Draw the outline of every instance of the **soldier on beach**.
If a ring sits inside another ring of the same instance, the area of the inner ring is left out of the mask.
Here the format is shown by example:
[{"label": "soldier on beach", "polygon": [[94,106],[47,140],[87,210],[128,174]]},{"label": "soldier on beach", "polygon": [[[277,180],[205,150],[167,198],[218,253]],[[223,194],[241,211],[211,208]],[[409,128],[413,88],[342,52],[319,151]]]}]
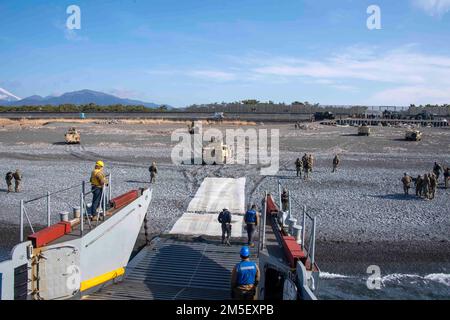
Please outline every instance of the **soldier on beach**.
[{"label": "soldier on beach", "polygon": [[419,175],[416,180],[415,185],[416,192],[416,196],[421,197],[422,197],[422,191],[423,177],[420,175]]},{"label": "soldier on beach", "polygon": [[450,178],[450,167],[446,167],[444,171],[444,179],[445,189],[448,189],[448,182]]},{"label": "soldier on beach", "polygon": [[305,155],[304,170],[305,174],[304,179],[310,179],[310,173],[312,172],[313,166],[313,159],[312,155]]},{"label": "soldier on beach", "polygon": [[306,179],[308,175],[307,172],[307,167],[308,157],[306,153],[305,153],[303,157],[302,158],[302,165],[304,172],[304,179]]},{"label": "soldier on beach", "polygon": [[156,176],[158,172],[157,165],[156,167],[156,162],[153,162],[151,166],[149,167],[150,177],[150,184],[155,183],[156,181]]},{"label": "soldier on beach", "polygon": [[402,181],[403,185],[403,188],[405,195],[409,195],[409,189],[411,188],[412,178],[406,173],[404,173],[404,175],[401,181]]},{"label": "soldier on beach", "polygon": [[422,186],[422,196],[429,200],[430,197],[430,178],[428,174],[425,174],[423,179]]},{"label": "soldier on beach", "polygon": [[433,173],[431,173],[430,176],[430,182],[429,199],[431,200],[435,198],[435,195],[437,187],[438,181],[436,175]]},{"label": "soldier on beach", "polygon": [[12,184],[13,177],[13,173],[12,172],[8,172],[5,177],[6,182],[7,186],[7,192],[9,193],[13,191]]},{"label": "soldier on beach", "polygon": [[289,194],[286,188],[285,188],[282,193],[281,196],[282,207],[282,211],[286,212],[288,210],[289,206]]},{"label": "soldier on beach", "polygon": [[441,173],[443,170],[442,166],[436,162],[435,161],[433,169],[433,173],[435,174],[437,181],[439,181],[439,177]]},{"label": "soldier on beach", "polygon": [[20,169],[15,169],[17,170],[13,173],[13,177],[15,181],[15,193],[20,192],[20,187],[22,179],[22,176],[19,170]]},{"label": "soldier on beach", "polygon": [[313,155],[311,154],[310,153],[309,158],[311,168],[311,172],[313,171],[314,165],[315,160]]},{"label": "soldier on beach", "polygon": [[336,172],[338,165],[339,167],[340,160],[338,156],[339,155],[335,155],[334,159],[333,160],[333,169],[332,171],[333,173]]},{"label": "soldier on beach", "polygon": [[302,175],[303,166],[303,162],[299,159],[301,158],[297,158],[297,159],[295,163],[297,175],[297,177],[301,177]]}]

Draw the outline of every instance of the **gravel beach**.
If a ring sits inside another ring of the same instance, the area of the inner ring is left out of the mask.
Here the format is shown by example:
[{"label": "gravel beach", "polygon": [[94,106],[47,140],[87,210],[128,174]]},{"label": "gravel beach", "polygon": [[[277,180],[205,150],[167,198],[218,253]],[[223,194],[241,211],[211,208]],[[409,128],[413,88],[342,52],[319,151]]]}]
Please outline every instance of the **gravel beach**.
[{"label": "gravel beach", "polygon": [[[276,194],[278,181],[291,190],[293,209],[300,216],[302,206],[306,205],[308,211],[318,217],[318,232],[317,259],[322,268],[327,270],[363,273],[369,264],[378,264],[395,271],[396,265],[409,266],[415,270],[422,267],[448,273],[450,262],[450,190],[444,190],[442,178],[435,200],[427,201],[411,196],[404,196],[400,179],[405,171],[414,177],[432,170],[434,161],[450,166],[450,129],[425,128],[423,142],[407,142],[403,140],[405,128],[373,128],[373,135],[369,137],[357,137],[355,127],[328,127],[314,124],[307,130],[295,130],[291,124],[224,124],[207,126],[220,129],[231,128],[280,129],[280,170],[277,176],[261,176],[258,167],[249,165],[212,166],[174,165],[169,157],[174,144],[170,137],[174,129],[187,127],[185,122],[106,120],[77,122],[50,120],[25,120],[11,121],[0,118],[0,171],[3,175],[19,167],[23,174],[22,192],[7,194],[4,179],[0,185],[0,259],[18,240],[19,204],[21,199],[32,199],[47,192],[74,186],[73,191],[55,195],[52,199],[53,220],[58,220],[56,212],[67,211],[78,204],[81,181],[87,180],[95,160],[102,159],[106,164],[106,171],[113,174],[114,194],[118,195],[132,188],[149,185],[148,165],[157,160],[159,172],[149,213],[148,230],[153,235],[166,232],[183,213],[203,179],[207,177],[247,177],[246,192],[247,201],[260,204],[264,190]],[[311,181],[305,181],[296,177],[294,161],[306,152],[314,154],[316,161]],[[45,224],[46,212],[45,200],[26,207],[33,225]],[[67,145],[63,143],[65,130],[74,125],[81,131],[82,145]],[[336,173],[331,173],[331,163],[335,153],[340,155],[341,165]]]}]

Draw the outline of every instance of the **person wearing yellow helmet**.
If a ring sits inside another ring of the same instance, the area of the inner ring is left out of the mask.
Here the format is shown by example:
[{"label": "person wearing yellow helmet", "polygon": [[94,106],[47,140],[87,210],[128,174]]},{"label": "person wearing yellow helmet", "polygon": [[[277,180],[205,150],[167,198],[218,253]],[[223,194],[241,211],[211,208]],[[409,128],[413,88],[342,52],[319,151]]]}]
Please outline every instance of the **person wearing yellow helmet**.
[{"label": "person wearing yellow helmet", "polygon": [[90,213],[91,216],[97,216],[97,210],[99,206],[103,191],[103,187],[108,183],[104,171],[104,162],[100,160],[96,162],[94,170],[92,171],[90,180],[93,197],[92,202]]}]

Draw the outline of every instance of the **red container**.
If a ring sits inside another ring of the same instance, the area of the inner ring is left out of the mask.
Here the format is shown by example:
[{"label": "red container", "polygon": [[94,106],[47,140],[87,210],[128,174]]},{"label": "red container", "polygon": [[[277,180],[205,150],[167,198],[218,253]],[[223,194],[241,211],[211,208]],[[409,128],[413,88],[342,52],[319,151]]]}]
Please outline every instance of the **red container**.
[{"label": "red container", "polygon": [[135,200],[139,197],[139,191],[137,190],[132,190],[122,195],[112,199],[111,200],[110,202],[114,209],[118,209],[123,207],[127,205]]},{"label": "red container", "polygon": [[32,241],[34,247],[37,248],[42,247],[58,239],[71,232],[71,226],[70,222],[60,222],[56,224],[46,228],[29,236],[28,240]]},{"label": "red container", "polygon": [[283,246],[287,260],[288,260],[292,268],[295,268],[297,261],[305,258],[306,256],[300,245],[297,243],[295,238],[291,236],[283,236],[282,238]]},{"label": "red container", "polygon": [[271,214],[276,214],[280,211],[279,210],[272,197],[271,196],[267,196],[267,207],[266,211],[268,215]]}]

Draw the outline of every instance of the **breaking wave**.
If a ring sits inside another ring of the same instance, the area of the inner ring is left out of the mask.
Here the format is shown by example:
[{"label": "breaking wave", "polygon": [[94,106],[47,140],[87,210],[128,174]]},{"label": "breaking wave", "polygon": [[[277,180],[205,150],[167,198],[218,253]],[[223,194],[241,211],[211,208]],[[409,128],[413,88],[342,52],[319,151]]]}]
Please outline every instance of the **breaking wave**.
[{"label": "breaking wave", "polygon": [[444,285],[449,286],[450,286],[450,274],[438,273],[432,273],[434,274],[430,274],[423,276],[418,275],[414,274],[393,274],[382,277],[381,280],[382,284],[384,285],[390,282],[398,282],[406,280],[415,281],[430,281],[437,282]]},{"label": "breaking wave", "polygon": [[[380,277],[381,284],[385,286],[394,283],[400,283],[405,281],[414,282],[420,281],[424,282],[429,281],[436,282],[450,287],[450,274],[439,273],[435,273],[421,276],[416,274],[409,274],[393,273],[395,274],[390,274]],[[347,275],[325,272],[320,272],[320,279],[356,279],[366,281],[368,277],[355,277]]]},{"label": "breaking wave", "polygon": [[320,278],[323,279],[339,279],[352,278],[349,276],[339,274],[324,272],[320,272]]}]

